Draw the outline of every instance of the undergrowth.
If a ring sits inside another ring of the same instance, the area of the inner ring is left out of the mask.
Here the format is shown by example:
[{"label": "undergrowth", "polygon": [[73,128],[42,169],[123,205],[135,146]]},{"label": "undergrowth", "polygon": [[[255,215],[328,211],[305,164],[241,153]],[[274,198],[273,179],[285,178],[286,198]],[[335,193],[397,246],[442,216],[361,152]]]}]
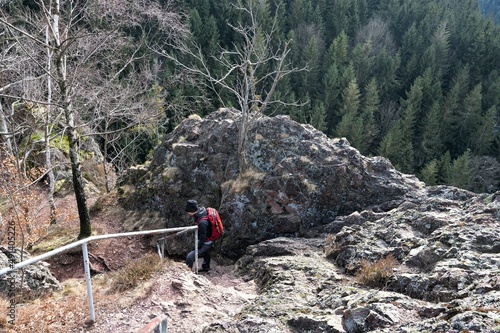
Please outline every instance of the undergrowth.
[{"label": "undergrowth", "polygon": [[149,279],[155,271],[161,270],[161,260],[158,255],[154,253],[150,253],[141,258],[132,261],[119,270],[112,274],[109,292],[113,293],[116,292],[122,292],[136,287],[144,281]]},{"label": "undergrowth", "polygon": [[381,288],[385,286],[393,276],[393,270],[398,266],[398,262],[392,254],[389,254],[387,257],[379,259],[373,263],[365,260],[361,262],[361,267],[355,275],[356,280],[360,283],[372,287]]},{"label": "undergrowth", "polygon": [[[9,324],[7,314],[9,300],[0,296],[0,308],[4,309],[0,314],[0,332],[13,333],[28,333],[35,332],[48,333],[71,332],[80,330],[89,321],[89,308],[87,291],[85,282],[80,279],[69,279],[62,283],[61,289],[37,299],[16,304],[15,325]],[[122,298],[116,293],[146,285],[153,273],[160,270],[163,263],[157,254],[151,253],[131,262],[119,270],[112,273],[94,276],[92,280],[93,287],[93,299],[97,317],[101,311],[112,311],[117,307],[121,309],[128,307],[137,299],[142,297],[150,291],[141,288],[134,292],[133,297]]]}]

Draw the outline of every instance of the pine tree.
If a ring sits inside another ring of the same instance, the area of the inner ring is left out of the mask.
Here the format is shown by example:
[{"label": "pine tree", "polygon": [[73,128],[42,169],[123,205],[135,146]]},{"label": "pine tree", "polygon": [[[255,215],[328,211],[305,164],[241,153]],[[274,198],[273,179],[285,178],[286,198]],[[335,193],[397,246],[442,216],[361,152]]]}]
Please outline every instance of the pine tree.
[{"label": "pine tree", "polygon": [[471,152],[468,148],[464,153],[455,160],[453,162],[450,169],[450,172],[446,180],[446,184],[464,189],[470,189],[471,161],[472,156]]},{"label": "pine tree", "polygon": [[363,137],[364,147],[361,151],[364,154],[369,154],[372,150],[372,145],[377,138],[378,134],[379,134],[375,124],[375,114],[377,113],[380,103],[380,99],[378,93],[377,83],[374,77],[366,86],[362,105],[362,117],[364,125]]},{"label": "pine tree", "polygon": [[412,172],[413,158],[413,149],[412,144],[404,140],[405,135],[404,133],[401,119],[399,118],[389,130],[382,140],[377,151],[378,155],[388,158],[398,171],[410,173]]},{"label": "pine tree", "polygon": [[345,85],[342,84],[342,78],[345,66],[349,62],[347,61],[348,47],[348,39],[346,33],[341,33],[330,45],[325,55],[323,63],[324,68],[323,72],[325,73],[322,80],[323,86],[323,101],[325,106],[327,126],[327,133],[333,133],[333,130],[340,119],[338,115],[340,107],[340,97]]},{"label": "pine tree", "polygon": [[469,89],[469,83],[470,79],[468,66],[462,66],[453,79],[450,89],[444,98],[443,107],[443,126],[442,124],[443,142],[452,155],[457,156],[463,151],[463,141],[461,137],[457,135],[461,121],[460,108],[464,97]]},{"label": "pine tree", "polygon": [[312,114],[311,125],[320,131],[325,131],[327,127],[326,124],[326,111],[324,105],[320,102],[315,105],[313,109]]},{"label": "pine tree", "polygon": [[477,129],[475,133],[472,134],[469,145],[474,155],[486,155],[490,153],[495,139],[495,125],[497,117],[497,111],[495,107],[490,107],[492,108],[488,109],[485,115],[481,117],[480,124]]},{"label": "pine tree", "polygon": [[452,160],[451,155],[449,151],[447,151],[439,158],[438,163],[438,169],[439,167],[438,176],[438,184],[446,184],[447,181],[450,177],[452,164]]},{"label": "pine tree", "polygon": [[421,171],[419,177],[419,179],[425,183],[430,186],[437,185],[438,183],[438,173],[439,171],[438,162],[435,158],[427,163]]},{"label": "pine tree", "polygon": [[424,42],[423,38],[419,32],[417,27],[415,23],[413,23],[403,36],[402,47],[400,48],[401,52],[401,57],[402,69],[401,73],[403,88],[406,89],[410,86],[415,77],[419,76],[419,62],[420,54],[424,48]]},{"label": "pine tree", "polygon": [[303,91],[307,91],[314,101],[317,99],[320,89],[319,82],[320,74],[319,76],[320,66],[320,46],[321,42],[316,35],[313,35],[305,46],[302,55],[303,59],[303,63],[308,65],[308,71],[303,73],[305,86],[303,87]]},{"label": "pine tree", "polygon": [[364,133],[363,120],[359,115],[360,99],[360,91],[355,79],[353,79],[343,93],[343,104],[340,115],[342,119],[336,128],[336,137],[346,137],[353,147],[357,148],[359,150],[363,149],[363,131]]},{"label": "pine tree", "polygon": [[459,108],[457,117],[455,120],[458,126],[458,131],[456,134],[456,140],[459,141],[461,151],[467,148],[473,140],[473,135],[479,130],[481,121],[482,85],[479,83],[468,93],[464,99],[462,104]]},{"label": "pine tree", "polygon": [[442,22],[438,27],[432,36],[430,50],[431,48],[434,55],[434,63],[427,63],[426,66],[430,66],[435,76],[441,79],[441,78],[446,75],[450,64],[449,60],[450,37],[450,33],[446,22]]},{"label": "pine tree", "polygon": [[435,102],[433,106],[427,115],[426,124],[424,130],[422,142],[422,146],[424,155],[424,162],[426,163],[429,161],[436,159],[443,154],[444,150],[444,145],[442,141],[441,130],[442,116],[440,112],[442,108],[438,102]]},{"label": "pine tree", "polygon": [[372,48],[370,42],[362,44],[358,44],[353,48],[352,53],[352,59],[355,70],[357,80],[360,86],[366,85],[369,79],[373,72],[372,68],[374,63],[374,59],[372,55]]},{"label": "pine tree", "polygon": [[352,79],[344,90],[342,97],[343,103],[342,107],[340,110],[340,117],[350,113],[357,117],[359,115],[360,99],[360,92],[359,87],[355,78]]}]

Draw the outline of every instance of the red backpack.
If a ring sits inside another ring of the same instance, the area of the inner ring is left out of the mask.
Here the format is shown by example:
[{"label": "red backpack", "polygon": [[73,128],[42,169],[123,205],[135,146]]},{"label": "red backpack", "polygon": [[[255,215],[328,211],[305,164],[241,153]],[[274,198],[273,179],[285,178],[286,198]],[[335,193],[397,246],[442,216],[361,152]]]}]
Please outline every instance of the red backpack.
[{"label": "red backpack", "polygon": [[[214,241],[220,238],[223,233],[223,225],[219,214],[217,210],[213,208],[209,207],[206,208],[208,214],[206,218],[207,218],[210,223],[212,229],[211,236],[206,240]],[[205,219],[205,216],[204,218],[201,219]]]}]

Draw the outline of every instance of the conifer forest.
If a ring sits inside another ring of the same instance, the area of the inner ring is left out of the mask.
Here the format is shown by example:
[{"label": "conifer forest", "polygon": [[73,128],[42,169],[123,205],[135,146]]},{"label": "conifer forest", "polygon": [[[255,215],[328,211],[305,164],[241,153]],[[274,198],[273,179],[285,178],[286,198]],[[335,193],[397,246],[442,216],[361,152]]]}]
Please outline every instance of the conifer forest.
[{"label": "conifer forest", "polygon": [[[249,61],[240,57],[252,46],[251,55],[282,55],[278,72],[272,56],[252,69],[250,89],[258,97],[249,100],[249,110],[259,107],[272,92],[274,102],[261,109],[267,115],[285,114],[300,123],[310,124],[330,137],[344,137],[365,156],[386,156],[399,171],[415,175],[430,185],[447,184],[477,192],[500,191],[500,1],[496,0],[196,0],[118,0],[114,1],[94,0],[0,0],[0,141],[14,155],[28,157],[26,137],[49,137],[58,145],[71,145],[77,135],[85,134],[95,139],[107,160],[118,171],[147,160],[155,146],[187,115],[194,113],[204,116],[222,107],[242,107],[232,87],[241,84],[241,71],[228,69],[228,64]],[[38,114],[44,109],[41,125],[24,121],[29,113]],[[200,75],[201,69],[213,76]],[[223,78],[226,85],[217,85]]]}]

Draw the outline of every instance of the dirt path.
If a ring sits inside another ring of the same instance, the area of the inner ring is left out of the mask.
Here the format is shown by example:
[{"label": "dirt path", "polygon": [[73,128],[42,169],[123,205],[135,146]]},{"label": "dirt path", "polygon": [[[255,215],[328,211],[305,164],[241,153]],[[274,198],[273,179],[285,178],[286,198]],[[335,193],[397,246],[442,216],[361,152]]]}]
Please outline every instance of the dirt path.
[{"label": "dirt path", "polygon": [[[213,270],[207,273],[196,275],[187,269],[183,263],[171,262],[164,266],[163,270],[153,278],[151,284],[146,284],[131,293],[124,294],[119,304],[117,303],[113,310],[96,310],[96,323],[85,332],[136,332],[154,318],[158,316],[167,316],[168,329],[169,333],[196,333],[201,332],[203,328],[212,322],[225,320],[238,313],[241,309],[255,298],[256,290],[254,282],[245,282],[232,272],[232,266],[214,266]],[[126,305],[128,298],[136,300]],[[140,295],[141,292],[147,292],[144,296]]]},{"label": "dirt path", "polygon": [[[255,298],[257,291],[253,282],[245,282],[234,273],[232,266],[220,266],[212,259],[212,270],[208,273],[194,274],[181,262],[170,259],[164,259],[161,271],[135,289],[110,295],[105,290],[110,274],[124,266],[129,261],[140,258],[149,252],[155,252],[147,236],[138,236],[103,240],[89,244],[96,321],[91,327],[84,324],[89,317],[81,250],[70,251],[49,259],[51,272],[63,283],[63,290],[58,294],[43,300],[46,308],[43,313],[60,312],[44,325],[49,331],[66,332],[90,332],[94,333],[107,332],[136,332],[157,316],[168,316],[168,333],[180,333],[201,332],[204,327],[215,321],[222,321],[234,315]],[[118,233],[123,231],[121,224],[126,213],[117,203],[117,194],[112,194],[102,198],[89,200],[89,207],[97,200],[101,200],[102,209],[92,216],[92,226],[96,234]],[[37,308],[36,304],[26,304],[24,317],[27,324],[25,329],[18,326],[16,332],[29,332],[35,323],[30,323],[30,309]],[[73,232],[78,229],[78,217],[72,217],[57,226]],[[72,195],[58,200],[58,205],[65,207],[67,211],[76,210],[76,206]],[[64,309],[65,304],[71,304],[69,309]],[[41,318],[49,317],[44,313]]]}]

